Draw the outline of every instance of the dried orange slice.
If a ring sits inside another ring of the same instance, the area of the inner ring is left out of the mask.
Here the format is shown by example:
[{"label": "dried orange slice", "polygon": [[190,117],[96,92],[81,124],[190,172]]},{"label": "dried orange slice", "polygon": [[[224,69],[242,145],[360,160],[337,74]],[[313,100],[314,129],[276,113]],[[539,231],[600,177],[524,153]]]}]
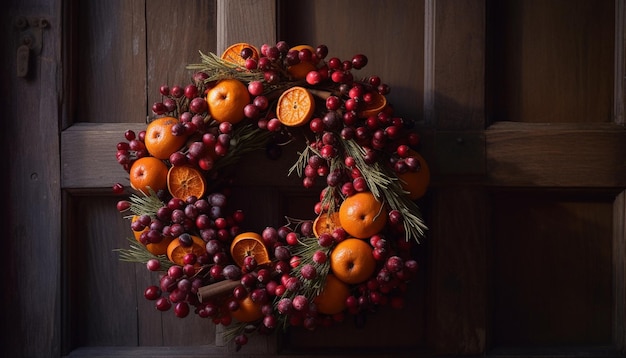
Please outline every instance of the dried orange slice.
[{"label": "dried orange slice", "polygon": [[167,181],[167,186],[169,191],[174,197],[179,198],[185,201],[192,196],[199,198],[204,195],[206,184],[205,178],[199,170],[190,166],[173,166],[168,170]]},{"label": "dried orange slice", "polygon": [[278,119],[283,125],[294,127],[306,124],[311,118],[315,108],[315,104],[313,96],[305,87],[295,86],[284,91],[279,98],[276,109],[276,114]]},{"label": "dried orange slice", "polygon": [[241,66],[245,66],[245,58],[241,57],[241,53],[244,48],[248,48],[252,50],[252,55],[250,58],[257,60],[259,59],[259,53],[258,49],[254,46],[248,43],[244,42],[239,42],[241,43],[236,43],[228,47],[221,55],[221,59]]},{"label": "dried orange slice", "polygon": [[386,96],[380,94],[376,91],[371,92],[372,96],[372,101],[366,104],[365,108],[358,114],[362,118],[366,118],[371,116],[375,116],[385,108],[387,104]]},{"label": "dried orange slice", "polygon": [[238,235],[232,241],[230,249],[231,255],[234,261],[238,266],[243,267],[245,257],[252,256],[256,259],[258,265],[262,265],[270,263],[269,254],[261,236],[259,234],[252,232],[246,232]]},{"label": "dried orange slice", "polygon": [[169,244],[166,251],[168,259],[174,263],[183,266],[184,264],[184,256],[189,253],[192,253],[198,256],[205,254],[206,252],[205,242],[201,238],[197,236],[191,235],[192,241],[192,246],[185,246],[181,243],[179,238],[173,239]]},{"label": "dried orange slice", "polygon": [[340,227],[339,214],[338,212],[334,212],[331,214],[324,212],[319,215],[313,222],[313,234],[317,237],[325,233],[332,234],[335,229]]}]

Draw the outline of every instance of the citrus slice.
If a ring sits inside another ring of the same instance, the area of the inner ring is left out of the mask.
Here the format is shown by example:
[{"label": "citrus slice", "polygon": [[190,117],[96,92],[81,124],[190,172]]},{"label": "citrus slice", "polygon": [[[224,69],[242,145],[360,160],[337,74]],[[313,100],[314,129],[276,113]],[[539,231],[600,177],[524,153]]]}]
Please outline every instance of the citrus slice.
[{"label": "citrus slice", "polygon": [[206,184],[205,178],[199,170],[190,166],[174,166],[169,169],[167,177],[167,186],[170,193],[174,197],[179,198],[185,201],[192,196],[199,198],[204,195]]},{"label": "citrus slice", "polygon": [[241,55],[243,49],[248,48],[252,50],[252,54],[250,58],[257,60],[259,59],[259,53],[258,49],[254,46],[248,43],[244,42],[239,42],[241,43],[236,43],[228,47],[221,55],[221,59],[241,66],[245,66],[245,60]]},{"label": "citrus slice", "polygon": [[279,121],[284,125],[294,127],[306,124],[311,118],[315,108],[315,104],[313,96],[305,87],[295,86],[284,91],[279,98],[276,109],[276,114]]},{"label": "citrus slice", "polygon": [[259,234],[252,232],[246,232],[236,236],[232,241],[230,249],[231,255],[234,261],[239,267],[243,267],[245,257],[250,256],[254,257],[258,265],[262,265],[270,263],[269,254],[261,236]]},{"label": "citrus slice", "polygon": [[340,227],[339,214],[338,212],[333,212],[332,214],[328,214],[328,212],[323,212],[314,220],[313,225],[313,234],[317,237],[325,233],[332,234],[335,229]]},{"label": "citrus slice", "polygon": [[362,118],[366,118],[371,116],[375,116],[385,108],[387,104],[387,101],[385,96],[378,93],[378,92],[373,91],[369,93],[373,96],[371,101],[365,105],[365,108],[358,114]]},{"label": "citrus slice", "polygon": [[169,260],[178,265],[184,266],[184,256],[189,253],[192,253],[198,256],[205,254],[206,252],[205,242],[199,237],[191,235],[192,241],[192,246],[184,246],[181,242],[179,238],[173,239],[168,245],[166,253]]}]

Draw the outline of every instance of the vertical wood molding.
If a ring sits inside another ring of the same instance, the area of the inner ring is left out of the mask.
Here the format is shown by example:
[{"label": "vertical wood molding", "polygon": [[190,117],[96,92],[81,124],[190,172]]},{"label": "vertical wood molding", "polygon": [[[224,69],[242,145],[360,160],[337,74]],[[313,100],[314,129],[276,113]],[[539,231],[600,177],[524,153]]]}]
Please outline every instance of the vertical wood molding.
[{"label": "vertical wood molding", "polygon": [[623,125],[625,124],[624,111],[625,113],[625,81],[626,71],[625,67],[626,63],[625,49],[626,33],[626,5],[624,0],[615,0],[615,45],[614,84],[613,120],[616,124]]},{"label": "vertical wood molding", "polygon": [[274,43],[277,41],[276,36],[279,25],[277,22],[277,0],[245,0],[239,1],[217,0],[217,46],[216,53],[221,53],[230,45],[237,42],[247,42],[259,46],[264,43]]},{"label": "vertical wood molding", "polygon": [[616,198],[614,203],[613,232],[613,283],[614,297],[613,342],[617,351],[624,353],[626,346],[626,244],[626,191],[622,191]]},{"label": "vertical wood molding", "polygon": [[424,81],[423,110],[424,124],[429,127],[434,125],[435,97],[435,14],[436,0],[424,0]]}]

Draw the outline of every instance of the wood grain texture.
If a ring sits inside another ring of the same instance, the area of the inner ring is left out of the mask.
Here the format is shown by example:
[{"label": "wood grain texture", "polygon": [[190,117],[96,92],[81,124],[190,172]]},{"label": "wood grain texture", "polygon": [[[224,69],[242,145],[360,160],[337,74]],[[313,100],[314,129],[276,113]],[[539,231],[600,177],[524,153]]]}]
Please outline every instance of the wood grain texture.
[{"label": "wood grain texture", "polygon": [[264,43],[275,44],[278,39],[276,38],[277,26],[277,1],[273,0],[249,0],[239,1],[217,0],[216,8],[217,6],[216,32],[217,44],[216,53],[220,54],[229,46],[235,43],[242,42],[247,42],[259,47]]},{"label": "wood grain texture", "polygon": [[617,195],[613,204],[613,240],[612,244],[613,276],[613,290],[614,294],[613,299],[613,341],[617,350],[623,354],[626,348],[626,191],[623,191]]},{"label": "wood grain texture", "polygon": [[[58,149],[59,143],[59,117],[57,107],[60,100],[57,84],[58,79],[61,75],[59,65],[59,25],[56,1],[32,1],[6,3],[2,12],[0,24],[3,54],[0,58],[1,97],[0,102],[4,108],[0,133],[1,149],[9,155],[0,166],[3,173],[1,194],[5,204],[1,224],[5,231],[2,250],[4,258],[0,264],[0,268],[5,276],[5,283],[0,294],[0,345],[3,356],[22,357],[51,357],[60,355],[61,328],[59,319],[61,314],[61,199]],[[19,45],[19,33],[14,26],[17,15],[42,17],[50,21],[50,27],[45,30],[45,44],[40,55],[30,54],[29,78],[17,78],[16,73],[16,50]]]},{"label": "wood grain texture", "polygon": [[[200,62],[200,56],[199,51],[206,53],[215,51],[216,43],[216,12],[215,3],[200,0],[188,1],[182,7],[180,3],[164,0],[146,1],[146,58],[142,60],[147,64],[146,72],[147,80],[147,107],[145,113],[152,116],[151,105],[162,100],[159,89],[160,85],[167,85],[171,87],[175,85],[185,86],[191,83],[193,71],[186,69],[187,65]],[[132,122],[136,119],[126,118],[125,122]],[[138,117],[137,121],[144,121]]]},{"label": "wood grain texture", "polygon": [[494,347],[532,348],[551,345],[595,347],[611,345],[613,312],[612,285],[613,266],[612,262],[613,232],[612,226],[614,197],[610,195],[593,195],[582,192],[549,192],[536,190],[499,192],[493,196],[493,238],[490,242],[493,259],[490,274],[493,284],[492,323],[492,343]]},{"label": "wood grain texture", "polygon": [[434,126],[439,129],[450,130],[483,129],[485,125],[485,113],[484,109],[485,97],[485,64],[486,58],[485,45],[485,1],[466,1],[446,0],[436,2],[433,14],[434,18],[434,65],[429,68],[433,73],[435,90],[434,107]]},{"label": "wood grain texture", "polygon": [[72,15],[78,18],[77,28],[79,45],[77,47],[78,54],[75,65],[77,69],[76,76],[77,92],[76,111],[74,121],[81,122],[145,122],[147,109],[145,89],[147,85],[146,78],[147,69],[146,58],[146,27],[145,0],[116,0],[103,2],[92,2],[80,1],[77,5],[77,13]]},{"label": "wood grain texture", "polygon": [[487,162],[490,184],[508,186],[569,187],[623,187],[626,183],[626,132],[622,126],[612,125],[548,124],[529,124],[501,122],[492,126],[485,132],[487,153]]},{"label": "wood grain texture", "polygon": [[487,342],[487,316],[488,312],[487,301],[487,246],[489,203],[484,189],[458,186],[448,186],[433,193],[432,222],[429,235],[431,246],[428,259],[430,265],[429,284],[429,311],[428,322],[429,342],[436,354],[458,355],[477,354],[485,351]]},{"label": "wood grain texture", "polygon": [[491,1],[493,13],[490,33],[493,37],[493,56],[489,69],[493,87],[490,94],[493,98],[493,121],[549,122],[592,122],[605,123],[612,122],[614,81],[615,2],[580,0],[566,2],[534,0],[519,0],[515,1]]}]

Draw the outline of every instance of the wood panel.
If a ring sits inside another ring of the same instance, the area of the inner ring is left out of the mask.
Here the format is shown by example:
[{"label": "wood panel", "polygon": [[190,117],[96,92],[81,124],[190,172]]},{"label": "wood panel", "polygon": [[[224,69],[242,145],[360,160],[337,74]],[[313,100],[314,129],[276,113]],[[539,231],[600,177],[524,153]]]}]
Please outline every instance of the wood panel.
[{"label": "wood panel", "polygon": [[624,152],[626,154],[626,132],[622,126],[613,125],[537,124],[525,124],[509,122],[500,122],[493,125],[486,131],[487,161],[490,183],[494,185],[507,186],[577,187],[623,187],[626,183],[626,169]]},{"label": "wood panel", "polygon": [[583,195],[524,191],[497,193],[494,198],[493,215],[494,230],[492,275],[494,291],[493,304],[493,345],[497,347],[507,346],[528,349],[544,346],[566,346],[575,347],[608,346],[612,344],[612,323],[613,315],[612,294],[613,196],[608,194],[603,202],[600,195]]},{"label": "wood panel", "polygon": [[[59,142],[59,116],[58,105],[60,97],[57,81],[63,75],[59,66],[60,50],[59,36],[61,25],[58,10],[59,3],[55,1],[6,1],[0,14],[0,37],[3,47],[0,63],[0,103],[3,109],[0,137],[0,146],[7,155],[0,165],[3,174],[0,187],[4,208],[0,222],[5,231],[2,246],[3,258],[0,267],[4,275],[4,283],[0,295],[0,348],[4,356],[22,357],[47,356],[60,356],[61,325],[59,320],[61,307],[60,265],[61,225],[61,200],[58,150]],[[45,41],[40,54],[30,52],[29,75],[25,78],[17,77],[16,51],[21,44],[21,32],[14,26],[19,15],[29,18],[40,17],[48,21],[49,25],[42,33]]]},{"label": "wood panel", "polygon": [[145,88],[147,84],[146,79],[146,17],[144,0],[117,0],[104,2],[84,1],[73,3],[75,14],[69,15],[76,20],[77,44],[71,44],[76,52],[73,65],[76,69],[74,76],[76,100],[76,113],[69,113],[72,121],[83,122],[123,122],[144,121],[147,111]]},{"label": "wood panel", "polygon": [[613,109],[613,83],[615,23],[615,2],[586,0],[567,1],[551,0],[518,0],[514,1],[490,1],[490,27],[492,56],[488,68],[492,86],[490,97],[493,101],[493,121],[553,122],[611,122]]}]

